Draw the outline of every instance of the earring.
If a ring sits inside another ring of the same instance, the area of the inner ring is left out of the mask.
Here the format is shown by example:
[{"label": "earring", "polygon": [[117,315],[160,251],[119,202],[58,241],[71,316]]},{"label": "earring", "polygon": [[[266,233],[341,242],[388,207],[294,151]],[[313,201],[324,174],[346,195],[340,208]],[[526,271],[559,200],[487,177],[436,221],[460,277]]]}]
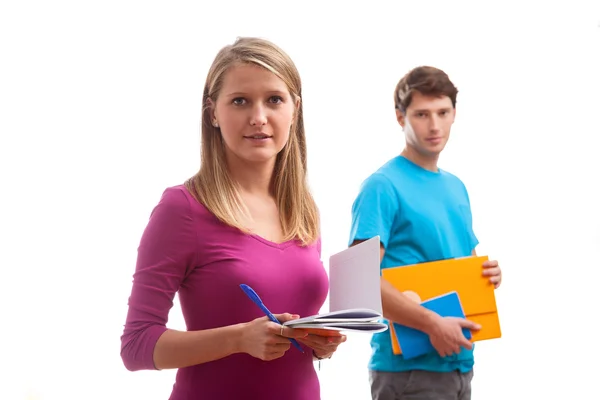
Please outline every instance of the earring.
[{"label": "earring", "polygon": [[214,127],[218,128],[219,126],[218,122],[216,121],[218,120],[214,120],[212,124]]}]

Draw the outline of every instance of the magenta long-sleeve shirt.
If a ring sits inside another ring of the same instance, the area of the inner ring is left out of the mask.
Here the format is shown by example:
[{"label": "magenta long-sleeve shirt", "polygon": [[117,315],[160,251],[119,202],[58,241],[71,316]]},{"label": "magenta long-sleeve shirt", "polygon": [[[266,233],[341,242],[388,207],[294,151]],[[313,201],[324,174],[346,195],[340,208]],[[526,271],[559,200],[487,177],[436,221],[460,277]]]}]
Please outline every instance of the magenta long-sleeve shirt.
[{"label": "magenta long-sleeve shirt", "polygon": [[[153,211],[140,243],[125,327],[121,340],[121,356],[126,367],[131,370],[154,369],[153,353],[157,340],[166,330],[168,314],[173,304],[173,298],[177,292],[188,331],[216,328],[246,322],[265,315],[244,293],[238,286],[243,283],[250,285],[260,296],[269,309],[275,314],[287,312],[307,316],[318,313],[325,300],[328,290],[328,278],[320,257],[320,241],[304,248],[293,241],[277,244],[255,235],[249,235],[222,223],[202,205],[193,198],[184,186],[180,185],[166,189],[160,201]],[[170,400],[215,399],[224,400],[259,399],[320,400],[320,387],[313,363],[311,350],[306,348],[303,354],[292,346],[281,358],[271,361],[263,361],[246,354],[236,354],[214,361],[178,370]]]}]

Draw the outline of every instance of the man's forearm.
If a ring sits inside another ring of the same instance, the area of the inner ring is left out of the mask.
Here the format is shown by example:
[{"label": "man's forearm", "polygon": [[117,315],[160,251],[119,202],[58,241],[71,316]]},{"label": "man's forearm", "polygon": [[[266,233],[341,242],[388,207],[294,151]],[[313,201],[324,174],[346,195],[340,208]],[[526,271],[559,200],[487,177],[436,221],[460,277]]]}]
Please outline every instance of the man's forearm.
[{"label": "man's forearm", "polygon": [[434,329],[437,323],[442,318],[437,314],[428,310],[409,298],[399,291],[390,283],[381,277],[381,292],[383,311],[384,317],[389,320],[428,333]]}]

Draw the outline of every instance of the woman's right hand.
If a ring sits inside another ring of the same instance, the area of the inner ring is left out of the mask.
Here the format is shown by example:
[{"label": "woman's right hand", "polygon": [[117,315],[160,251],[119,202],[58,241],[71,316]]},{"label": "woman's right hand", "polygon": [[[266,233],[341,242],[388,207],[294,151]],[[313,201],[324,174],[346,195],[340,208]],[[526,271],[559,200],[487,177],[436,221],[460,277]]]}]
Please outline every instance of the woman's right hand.
[{"label": "woman's right hand", "polygon": [[[282,357],[290,347],[291,343],[289,338],[301,339],[309,335],[300,329],[296,329],[285,327],[271,321],[266,316],[254,320],[243,325],[241,334],[240,345],[241,352],[247,353],[254,357],[267,361],[273,360]],[[294,315],[287,313],[274,315],[282,323],[291,320],[298,319],[299,315]]]}]

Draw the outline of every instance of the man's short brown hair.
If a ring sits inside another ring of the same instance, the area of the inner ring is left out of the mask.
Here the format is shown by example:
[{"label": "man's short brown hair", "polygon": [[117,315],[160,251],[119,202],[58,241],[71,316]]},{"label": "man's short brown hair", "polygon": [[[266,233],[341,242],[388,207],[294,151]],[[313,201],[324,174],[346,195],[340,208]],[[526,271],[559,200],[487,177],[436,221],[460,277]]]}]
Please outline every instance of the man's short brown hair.
[{"label": "man's short brown hair", "polygon": [[413,93],[418,92],[426,96],[442,97],[447,96],[451,99],[453,108],[455,107],[458,90],[450,80],[447,74],[443,71],[437,68],[429,66],[419,66],[408,72],[398,83],[394,92],[394,97],[395,107],[404,113],[411,103]]}]

